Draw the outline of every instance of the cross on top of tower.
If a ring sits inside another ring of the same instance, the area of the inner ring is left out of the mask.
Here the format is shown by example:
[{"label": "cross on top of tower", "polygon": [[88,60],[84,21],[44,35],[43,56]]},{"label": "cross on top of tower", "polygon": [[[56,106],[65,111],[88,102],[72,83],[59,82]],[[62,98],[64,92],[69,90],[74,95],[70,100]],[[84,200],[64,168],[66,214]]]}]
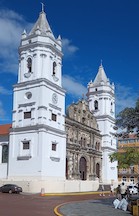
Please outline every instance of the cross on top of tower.
[{"label": "cross on top of tower", "polygon": [[42,8],[42,12],[44,12],[44,5],[45,7],[44,3],[41,2]]}]

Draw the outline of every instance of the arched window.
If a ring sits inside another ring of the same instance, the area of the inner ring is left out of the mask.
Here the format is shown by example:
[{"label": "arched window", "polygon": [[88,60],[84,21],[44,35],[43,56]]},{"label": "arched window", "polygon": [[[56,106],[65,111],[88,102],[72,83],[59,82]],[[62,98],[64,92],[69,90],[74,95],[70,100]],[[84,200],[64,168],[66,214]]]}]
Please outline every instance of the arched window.
[{"label": "arched window", "polygon": [[84,148],[86,145],[86,139],[84,137],[83,142]]},{"label": "arched window", "polygon": [[98,143],[96,141],[95,149],[98,150]]},{"label": "arched window", "polygon": [[98,143],[98,152],[100,149],[100,143]]},{"label": "arched window", "polygon": [[83,125],[85,122],[85,118],[83,116],[82,121]]},{"label": "arched window", "polygon": [[94,106],[95,110],[98,110],[98,101],[96,99],[94,102]]},{"label": "arched window", "polygon": [[111,112],[113,112],[113,103],[111,101]]},{"label": "arched window", "polygon": [[27,64],[28,72],[32,72],[32,59],[30,58],[27,59]]},{"label": "arched window", "polygon": [[126,182],[126,176],[123,176],[122,180],[124,181],[122,182]]},{"label": "arched window", "polygon": [[130,178],[130,180],[134,185],[134,177],[132,175]]},{"label": "arched window", "polygon": [[99,179],[100,177],[100,166],[98,162],[96,165],[96,174]]},{"label": "arched window", "polygon": [[53,61],[53,76],[57,75],[56,74],[56,66],[57,66],[55,61],[54,63]]},{"label": "arched window", "polygon": [[8,163],[8,145],[3,145],[2,148],[2,163]]}]

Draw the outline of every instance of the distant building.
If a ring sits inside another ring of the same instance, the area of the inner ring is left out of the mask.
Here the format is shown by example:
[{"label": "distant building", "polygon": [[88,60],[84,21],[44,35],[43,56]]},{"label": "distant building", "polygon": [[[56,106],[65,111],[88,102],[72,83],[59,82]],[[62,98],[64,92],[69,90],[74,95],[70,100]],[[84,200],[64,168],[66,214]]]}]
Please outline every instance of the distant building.
[{"label": "distant building", "polygon": [[[123,181],[127,183],[127,184],[134,183],[138,183],[139,181],[139,164],[133,164],[130,166],[131,167],[126,169],[124,168],[118,169],[118,178],[119,182],[123,182]],[[120,152],[124,152],[127,147],[131,147],[137,149],[135,150],[139,151],[139,136],[138,138],[137,134],[127,134],[127,135],[118,139],[118,151]]]},{"label": "distant building", "polygon": [[70,105],[65,116],[65,91],[62,86],[62,44],[61,37],[55,38],[47,20],[45,12],[42,10],[37,21],[29,33],[23,32],[19,49],[19,61],[18,82],[14,85],[13,94],[13,106],[12,125],[6,125],[0,126],[0,182],[14,182],[22,185],[24,191],[38,192],[42,187],[48,192],[64,192],[97,190],[100,183],[106,184],[110,184],[117,181],[117,162],[111,163],[109,159],[109,154],[113,153],[116,149],[116,141],[114,128],[115,122],[115,105],[114,84],[110,84],[110,82],[106,75],[102,63],[100,66],[94,82],[89,82],[87,96],[87,100],[83,99]]}]

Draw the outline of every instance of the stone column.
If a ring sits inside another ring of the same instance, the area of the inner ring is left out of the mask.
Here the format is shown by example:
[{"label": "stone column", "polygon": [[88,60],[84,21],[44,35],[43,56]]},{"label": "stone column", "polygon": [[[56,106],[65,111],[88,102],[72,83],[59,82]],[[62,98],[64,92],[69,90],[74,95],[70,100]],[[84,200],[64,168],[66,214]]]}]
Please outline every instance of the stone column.
[{"label": "stone column", "polygon": [[72,158],[72,154],[70,152],[68,163],[68,179],[72,179],[72,173],[73,163]]},{"label": "stone column", "polygon": [[94,134],[92,133],[89,135],[91,136],[90,139],[90,143],[92,148],[94,149]]},{"label": "stone column", "polygon": [[94,155],[93,160],[93,177],[95,180],[96,176],[96,157]]},{"label": "stone column", "polygon": [[90,172],[89,176],[89,180],[93,180],[93,158],[94,157],[90,156],[90,171],[88,172]]},{"label": "stone column", "polygon": [[102,182],[102,159],[101,157],[100,166],[100,182]]}]

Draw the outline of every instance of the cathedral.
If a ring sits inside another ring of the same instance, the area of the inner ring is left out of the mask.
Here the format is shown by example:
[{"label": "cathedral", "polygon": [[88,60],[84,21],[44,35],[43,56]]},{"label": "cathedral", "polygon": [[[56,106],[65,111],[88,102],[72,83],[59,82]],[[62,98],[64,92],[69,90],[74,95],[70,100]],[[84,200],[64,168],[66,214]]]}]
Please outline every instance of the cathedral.
[{"label": "cathedral", "polygon": [[94,191],[98,189],[100,184],[117,184],[117,162],[111,163],[109,159],[109,154],[113,153],[116,149],[115,126],[115,96],[114,83],[111,84],[107,77],[102,64],[100,65],[94,81],[90,81],[87,86],[86,97],[81,99],[75,103],[72,103],[65,111],[65,91],[62,86],[62,41],[60,36],[55,38],[46,17],[43,7],[40,13],[38,19],[29,33],[24,30],[21,37],[21,42],[19,48],[19,61],[18,80],[13,89],[13,99],[12,124],[0,125],[0,185],[11,182],[15,183],[23,187],[23,191],[30,192],[39,192],[43,188],[47,193],[56,192],[69,192]]}]

